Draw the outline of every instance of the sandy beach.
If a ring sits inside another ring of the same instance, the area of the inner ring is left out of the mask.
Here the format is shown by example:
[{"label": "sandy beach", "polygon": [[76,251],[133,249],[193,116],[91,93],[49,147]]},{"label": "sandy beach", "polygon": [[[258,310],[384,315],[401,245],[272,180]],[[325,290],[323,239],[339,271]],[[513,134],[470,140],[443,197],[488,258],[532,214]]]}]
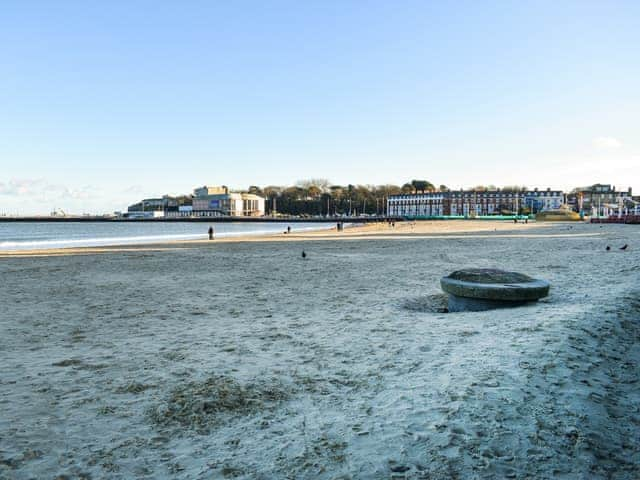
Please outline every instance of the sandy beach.
[{"label": "sandy beach", "polygon": [[[367,225],[342,232],[326,231],[163,244],[0,253],[0,478],[352,479],[545,478],[584,479],[634,479],[640,477],[640,254],[640,230],[637,226],[453,221]],[[498,267],[551,281],[551,296],[531,306],[485,312],[445,313],[439,278],[462,267]]]},{"label": "sandy beach", "polygon": [[[143,243],[89,247],[78,247],[12,250],[0,250],[0,257],[72,255],[110,253],[122,251],[154,251],[201,246],[214,246],[221,243],[271,242],[322,240],[406,239],[429,238],[437,238],[444,235],[452,238],[458,234],[467,238],[472,234],[485,234],[500,233],[507,236],[536,235],[536,230],[542,229],[538,234],[545,235],[552,224],[544,223],[515,224],[504,221],[433,221],[385,223],[352,224],[346,227],[342,232],[337,232],[336,227],[307,231],[297,231],[294,223],[291,233],[244,235],[214,239],[161,241],[153,243]],[[573,225],[567,224],[565,232],[553,231],[553,235],[569,235]],[[591,231],[582,235],[593,235],[598,234]]]}]

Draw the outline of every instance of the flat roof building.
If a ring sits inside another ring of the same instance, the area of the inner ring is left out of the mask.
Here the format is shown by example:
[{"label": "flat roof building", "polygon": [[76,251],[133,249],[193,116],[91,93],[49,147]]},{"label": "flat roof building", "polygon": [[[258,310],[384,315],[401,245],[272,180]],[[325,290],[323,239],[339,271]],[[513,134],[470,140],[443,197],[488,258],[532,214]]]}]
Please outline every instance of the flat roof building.
[{"label": "flat roof building", "polygon": [[194,189],[193,206],[193,216],[212,216],[255,217],[264,216],[265,208],[265,199],[255,194],[243,193],[229,193],[227,186],[215,187],[204,186],[199,188]]},{"label": "flat roof building", "polygon": [[165,216],[176,217],[204,216],[209,217],[221,216],[244,217],[255,217],[264,216],[265,210],[265,199],[255,194],[230,192],[227,186],[202,186],[194,189],[193,195],[170,196],[166,195],[160,198],[145,199],[128,207],[128,212],[125,216],[145,218],[151,217],[151,212],[162,212]]},{"label": "flat roof building", "polygon": [[199,197],[210,195],[222,195],[230,193],[227,186],[205,186],[194,189],[194,196]]}]

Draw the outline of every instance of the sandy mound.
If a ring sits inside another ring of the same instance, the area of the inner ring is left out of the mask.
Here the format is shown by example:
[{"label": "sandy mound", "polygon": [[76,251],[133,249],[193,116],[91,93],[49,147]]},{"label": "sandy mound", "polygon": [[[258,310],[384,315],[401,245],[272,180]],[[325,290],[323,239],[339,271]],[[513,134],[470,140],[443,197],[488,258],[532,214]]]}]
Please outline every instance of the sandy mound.
[{"label": "sandy mound", "polygon": [[443,293],[441,294],[435,294],[417,297],[408,299],[401,303],[401,307],[409,311],[424,313],[448,313],[448,295]]},{"label": "sandy mound", "polygon": [[265,381],[244,385],[229,376],[212,376],[202,381],[194,381],[185,383],[175,388],[167,399],[157,407],[150,410],[149,416],[155,425],[163,427],[184,427],[206,432],[233,416],[246,415],[269,408],[275,404],[288,398],[290,394],[279,384]]}]

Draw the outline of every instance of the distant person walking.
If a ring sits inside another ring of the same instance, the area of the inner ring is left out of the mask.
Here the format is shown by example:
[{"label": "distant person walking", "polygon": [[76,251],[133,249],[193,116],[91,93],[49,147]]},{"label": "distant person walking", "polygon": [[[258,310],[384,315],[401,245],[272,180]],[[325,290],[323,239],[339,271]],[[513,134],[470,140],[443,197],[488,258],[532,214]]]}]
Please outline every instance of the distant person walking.
[{"label": "distant person walking", "polygon": [[291,226],[288,226],[287,229],[287,233],[290,234],[291,232]]},{"label": "distant person walking", "polygon": [[213,240],[214,238],[214,230],[212,226],[210,226],[208,232],[209,240]]}]

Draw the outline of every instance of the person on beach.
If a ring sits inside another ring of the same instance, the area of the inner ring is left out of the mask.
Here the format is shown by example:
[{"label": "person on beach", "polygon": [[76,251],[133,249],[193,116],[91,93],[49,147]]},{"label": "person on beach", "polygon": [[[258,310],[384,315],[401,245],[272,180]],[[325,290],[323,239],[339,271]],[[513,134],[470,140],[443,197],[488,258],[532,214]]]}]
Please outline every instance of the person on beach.
[{"label": "person on beach", "polygon": [[214,238],[214,230],[212,226],[210,226],[208,231],[209,239],[209,240],[213,240]]},{"label": "person on beach", "polygon": [[291,230],[291,226],[288,226],[287,229],[287,233],[290,234]]}]

